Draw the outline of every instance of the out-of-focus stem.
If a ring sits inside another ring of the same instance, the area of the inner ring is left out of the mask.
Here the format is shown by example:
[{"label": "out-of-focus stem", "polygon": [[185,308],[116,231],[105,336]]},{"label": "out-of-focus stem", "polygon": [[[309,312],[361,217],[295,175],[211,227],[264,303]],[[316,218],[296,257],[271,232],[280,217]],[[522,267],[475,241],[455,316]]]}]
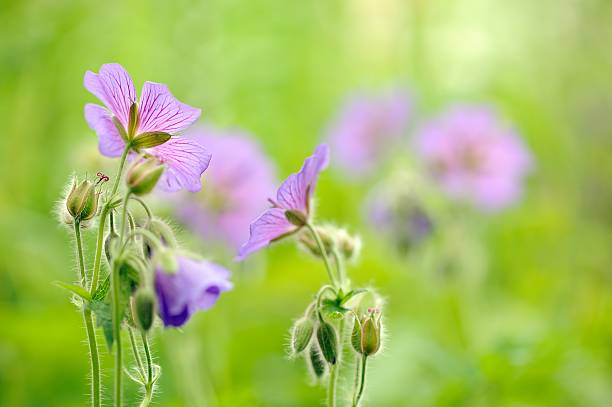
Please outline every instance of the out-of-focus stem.
[{"label": "out-of-focus stem", "polygon": [[330,281],[334,287],[338,287],[335,276],[328,257],[327,252],[321,239],[318,233],[311,223],[306,223],[306,227],[308,228],[316,242],[318,246],[326,268]]},{"label": "out-of-focus stem", "polygon": [[[89,347],[92,381],[91,385],[92,397],[92,407],[101,407],[100,382],[100,370],[98,348],[97,343],[91,310],[87,306],[87,304],[83,304],[83,315],[86,331]],[[81,284],[85,289],[87,286],[82,245],[82,239],[80,231],[80,221],[75,221],[74,226],[77,248],[78,260],[81,278]]]}]

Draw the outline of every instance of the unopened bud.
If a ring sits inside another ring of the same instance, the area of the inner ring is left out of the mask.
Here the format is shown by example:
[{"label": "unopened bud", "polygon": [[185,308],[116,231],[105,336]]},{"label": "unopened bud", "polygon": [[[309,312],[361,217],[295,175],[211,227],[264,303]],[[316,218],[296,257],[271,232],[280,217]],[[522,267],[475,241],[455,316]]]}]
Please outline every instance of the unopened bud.
[{"label": "unopened bud", "polygon": [[303,317],[298,320],[295,323],[292,330],[291,345],[293,353],[296,354],[303,352],[310,343],[313,335],[314,329],[314,322],[310,319],[306,317]]},{"label": "unopened bud", "polygon": [[151,328],[154,320],[156,302],[155,295],[150,290],[144,289],[139,289],[134,296],[134,321],[140,329],[146,332]]},{"label": "unopened bud", "polygon": [[352,345],[356,352],[366,356],[370,356],[375,354],[380,350],[381,344],[381,330],[382,332],[381,315],[377,309],[370,310],[368,315],[360,319],[355,318],[355,323],[352,334],[351,341]]},{"label": "unopened bud", "polygon": [[322,354],[325,360],[330,364],[334,365],[337,360],[338,351],[337,336],[335,330],[332,325],[324,321],[321,321],[318,327],[317,332],[317,340]]},{"label": "unopened bud", "polygon": [[314,342],[310,347],[306,361],[309,369],[317,380],[323,377],[326,371],[326,365],[323,360],[317,346]]},{"label": "unopened bud", "polygon": [[126,176],[126,182],[130,192],[136,195],[143,195],[147,194],[153,190],[161,176],[164,170],[164,166],[160,164],[158,160],[152,157],[145,159],[140,159],[134,162],[128,170]]},{"label": "unopened bud", "polygon": [[92,219],[96,215],[98,204],[98,196],[95,190],[94,184],[87,180],[82,181],[78,186],[76,180],[74,180],[72,188],[66,199],[66,208],[68,212],[75,220],[84,221]]},{"label": "unopened bud", "polygon": [[337,247],[344,258],[348,260],[354,260],[359,254],[361,247],[361,239],[357,236],[353,236],[349,234],[345,229],[339,229],[336,237]]},{"label": "unopened bud", "polygon": [[296,226],[301,227],[305,226],[308,220],[306,215],[299,211],[292,210],[289,210],[285,211],[285,216],[288,221],[292,224]]}]

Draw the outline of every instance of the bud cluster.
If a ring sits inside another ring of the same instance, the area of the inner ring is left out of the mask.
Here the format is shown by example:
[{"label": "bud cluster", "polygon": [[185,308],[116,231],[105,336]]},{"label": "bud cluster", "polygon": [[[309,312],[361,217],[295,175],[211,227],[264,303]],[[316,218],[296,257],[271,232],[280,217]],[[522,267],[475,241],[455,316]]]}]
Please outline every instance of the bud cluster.
[{"label": "bud cluster", "polygon": [[[361,241],[359,237],[350,235],[345,229],[340,228],[330,225],[314,226],[322,242],[327,255],[330,257],[335,249],[345,259],[350,261],[357,258],[361,247]],[[317,257],[322,257],[321,249],[309,231],[305,230],[300,233],[298,238],[301,245],[312,254]]]}]

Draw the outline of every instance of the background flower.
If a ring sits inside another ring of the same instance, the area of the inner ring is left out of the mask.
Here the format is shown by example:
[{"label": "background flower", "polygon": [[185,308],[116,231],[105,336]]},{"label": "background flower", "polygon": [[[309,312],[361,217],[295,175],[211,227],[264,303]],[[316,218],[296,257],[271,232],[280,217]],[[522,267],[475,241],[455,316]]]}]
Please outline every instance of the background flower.
[{"label": "background flower", "polygon": [[177,208],[177,214],[184,224],[206,240],[219,240],[236,249],[248,238],[248,227],[251,221],[266,208],[267,203],[266,199],[273,194],[276,182],[272,163],[250,135],[240,130],[222,130],[210,128],[205,128],[192,131],[190,137],[207,148],[214,157],[208,169],[204,190],[197,194],[181,195]]},{"label": "background flower", "polygon": [[375,169],[390,150],[405,133],[410,122],[412,107],[412,101],[406,92],[396,91],[391,93],[382,95],[357,95],[349,98],[344,104],[333,121],[327,133],[327,137],[334,155],[334,163],[347,173],[356,176],[367,175]]},{"label": "background flower", "polygon": [[495,112],[487,106],[456,106],[427,123],[416,136],[415,142],[417,152],[433,175],[441,184],[442,188],[454,199],[467,200],[486,210],[496,210],[509,206],[521,197],[523,178],[532,169],[532,157],[519,136],[512,130],[502,123]]}]

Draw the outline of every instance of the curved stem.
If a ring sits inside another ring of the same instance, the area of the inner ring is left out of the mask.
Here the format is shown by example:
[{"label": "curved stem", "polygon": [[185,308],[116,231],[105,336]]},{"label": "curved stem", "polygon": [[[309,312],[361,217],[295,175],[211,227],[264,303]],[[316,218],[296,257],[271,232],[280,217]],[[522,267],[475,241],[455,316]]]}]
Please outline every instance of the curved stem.
[{"label": "curved stem", "polygon": [[359,405],[360,401],[364,391],[366,375],[366,370],[367,356],[364,355],[362,356],[360,385],[359,390],[354,399],[353,406],[354,407],[360,406]]},{"label": "curved stem", "polygon": [[334,273],[327,255],[327,252],[321,239],[318,233],[311,223],[306,223],[305,225],[309,230],[313,236],[318,246],[320,251],[330,280],[332,284],[336,287],[338,286],[335,278]]},{"label": "curved stem", "polygon": [[145,352],[147,364],[147,372],[148,376],[147,379],[149,384],[151,385],[153,380],[152,358],[146,334],[143,331],[141,334],[143,345]]},{"label": "curved stem", "polygon": [[348,285],[348,281],[344,265],[344,261],[337,248],[338,247],[334,247],[332,251],[336,265],[337,270],[339,278],[340,289],[349,289],[344,285]]},{"label": "curved stem", "polygon": [[139,370],[142,376],[144,377],[145,373],[141,358],[137,346],[132,328],[128,328],[129,337],[131,346],[135,361],[136,361]]},{"label": "curved stem", "polygon": [[146,203],[140,198],[137,196],[133,195],[132,197],[131,195],[131,199],[136,201],[141,205],[145,212],[147,216],[147,223],[151,223],[150,222],[153,217],[153,215],[150,209]]},{"label": "curved stem", "polygon": [[[91,372],[92,380],[91,386],[92,398],[92,407],[101,407],[100,382],[100,367],[98,349],[97,343],[91,310],[84,303],[83,308],[83,315],[89,347],[90,355]],[[81,285],[86,288],[87,284],[85,272],[84,259],[82,245],[82,239],[80,231],[80,222],[77,221],[74,223],[75,237],[77,245],[78,260],[81,277]]]}]

